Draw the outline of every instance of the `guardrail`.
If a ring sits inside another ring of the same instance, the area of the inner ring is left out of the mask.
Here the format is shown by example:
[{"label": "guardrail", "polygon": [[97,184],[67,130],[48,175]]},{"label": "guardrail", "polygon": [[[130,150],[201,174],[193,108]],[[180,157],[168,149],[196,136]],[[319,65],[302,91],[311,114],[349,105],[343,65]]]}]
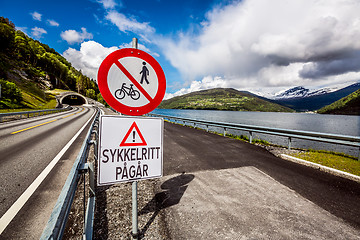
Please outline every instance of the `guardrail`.
[{"label": "guardrail", "polygon": [[19,115],[21,120],[22,116],[26,116],[28,119],[32,114],[32,117],[39,116],[52,113],[60,112],[70,110],[73,108],[70,106],[65,107],[67,108],[61,108],[42,110],[27,111],[19,112],[1,113],[0,114],[0,122],[3,122],[5,116],[6,117],[11,116],[15,116]]},{"label": "guardrail", "polygon": [[[83,239],[92,239],[95,204],[95,190],[94,167],[92,163],[87,163],[88,154],[91,145],[94,144],[94,152],[95,160],[96,162],[98,135],[99,119],[100,111],[97,109],[97,113],[88,131],[79,153],[62,190],[56,203],[52,213],[40,239],[44,240],[55,239],[62,239],[66,224],[71,208],[71,207],[80,178],[83,176],[84,182],[84,224]],[[89,172],[89,196],[85,211],[85,173]],[[95,134],[95,140],[92,140],[92,134]]]},{"label": "guardrail", "polygon": [[257,133],[273,135],[280,136],[288,138],[288,149],[291,149],[291,142],[293,138],[321,142],[336,144],[355,147],[359,148],[359,154],[358,158],[360,161],[360,137],[356,136],[341,135],[325,133],[306,131],[295,130],[276,128],[267,127],[250,125],[209,121],[184,118],[155,114],[146,114],[150,116],[161,117],[165,119],[183,122],[185,126],[187,122],[188,123],[193,123],[195,128],[197,124],[198,125],[202,125],[206,127],[206,131],[209,132],[209,126],[223,128],[224,132],[224,137],[227,133],[227,130],[231,129],[245,131],[249,133],[249,142],[252,143],[253,139],[253,133]]}]

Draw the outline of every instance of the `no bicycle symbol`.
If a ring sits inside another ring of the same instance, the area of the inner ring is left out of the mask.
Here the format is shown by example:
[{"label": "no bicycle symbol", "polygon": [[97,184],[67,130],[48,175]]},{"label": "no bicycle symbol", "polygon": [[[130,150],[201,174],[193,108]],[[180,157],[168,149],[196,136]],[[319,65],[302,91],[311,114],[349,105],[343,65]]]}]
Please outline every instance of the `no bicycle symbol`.
[{"label": "no bicycle symbol", "polygon": [[158,62],[150,55],[140,50],[128,48],[119,50],[116,51],[107,56],[100,66],[98,73],[98,84],[101,93],[106,102],[116,110],[127,115],[142,115],[151,111],[157,107],[164,97],[166,86],[166,81],[164,73]]}]

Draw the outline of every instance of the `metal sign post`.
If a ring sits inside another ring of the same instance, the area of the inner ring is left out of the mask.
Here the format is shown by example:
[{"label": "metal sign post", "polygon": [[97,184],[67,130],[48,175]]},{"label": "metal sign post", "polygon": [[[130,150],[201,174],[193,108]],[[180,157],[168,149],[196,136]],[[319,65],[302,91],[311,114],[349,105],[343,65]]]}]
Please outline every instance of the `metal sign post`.
[{"label": "metal sign post", "polygon": [[100,119],[99,137],[98,166],[98,186],[113,184],[123,182],[132,182],[132,239],[139,239],[138,218],[137,186],[138,180],[142,180],[154,178],[162,177],[163,141],[163,130],[164,126],[162,118],[139,117],[135,118],[130,116],[140,116],[150,112],[156,108],[160,103],[165,95],[166,85],[165,75],[160,65],[152,56],[145,52],[138,49],[138,43],[136,38],[132,39],[132,48],[126,48],[114,51],[107,56],[100,65],[98,72],[98,81],[99,89],[105,101],[116,110],[123,114],[123,116],[103,115]]},{"label": "metal sign post", "polygon": [[[138,239],[138,214],[137,209],[138,211],[137,200],[137,184],[138,182],[136,180],[132,182],[132,235],[133,239]],[[132,41],[132,48],[138,49],[138,40],[137,38],[133,38]]]}]

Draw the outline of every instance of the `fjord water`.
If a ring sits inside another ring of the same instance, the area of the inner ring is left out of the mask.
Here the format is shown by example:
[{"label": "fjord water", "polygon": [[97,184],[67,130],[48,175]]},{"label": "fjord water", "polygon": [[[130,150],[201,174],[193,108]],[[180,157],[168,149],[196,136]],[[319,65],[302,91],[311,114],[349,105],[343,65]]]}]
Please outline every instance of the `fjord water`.
[{"label": "fjord water", "polygon": [[[287,129],[308,131],[338,134],[343,135],[360,136],[360,116],[338,115],[317,114],[307,113],[289,113],[267,112],[251,112],[229,111],[203,110],[190,110],[168,109],[156,109],[151,113],[179,117],[219,122],[243,124],[261,126]],[[297,148],[316,149],[320,149],[332,151],[343,152],[354,156],[358,156],[359,149],[352,147],[339,146],[337,145],[293,139],[292,146]],[[277,144],[287,146],[287,138],[260,134],[255,134],[254,137],[268,141]],[[228,131],[238,135],[249,135],[245,132],[238,131],[234,132]],[[219,128],[217,131],[222,132]]]}]

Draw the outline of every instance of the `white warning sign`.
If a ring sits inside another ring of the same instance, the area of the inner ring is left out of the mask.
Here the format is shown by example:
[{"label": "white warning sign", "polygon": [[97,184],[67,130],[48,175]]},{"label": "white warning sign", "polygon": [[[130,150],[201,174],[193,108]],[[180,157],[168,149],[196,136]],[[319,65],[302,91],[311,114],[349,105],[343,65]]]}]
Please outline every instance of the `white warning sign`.
[{"label": "white warning sign", "polygon": [[100,119],[98,158],[98,185],[106,185],[137,180],[147,179],[161,177],[162,173],[163,145],[163,119],[146,117],[138,118],[113,115],[103,115]]}]

